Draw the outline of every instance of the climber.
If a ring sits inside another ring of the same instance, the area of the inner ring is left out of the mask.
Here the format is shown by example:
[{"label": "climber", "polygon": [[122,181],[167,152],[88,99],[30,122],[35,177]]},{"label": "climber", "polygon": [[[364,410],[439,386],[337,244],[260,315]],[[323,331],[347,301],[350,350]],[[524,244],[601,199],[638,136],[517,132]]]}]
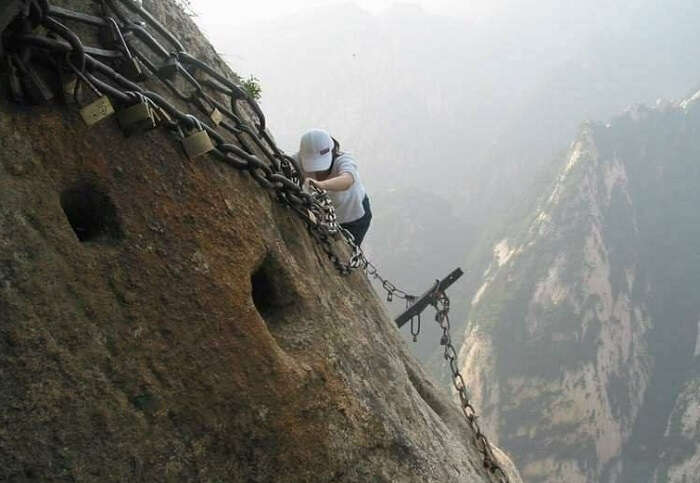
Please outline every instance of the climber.
[{"label": "climber", "polygon": [[334,205],[338,221],[342,227],[349,231],[353,236],[357,245],[361,244],[369,227],[372,216],[369,199],[360,178],[355,160],[350,154],[340,151],[340,143],[326,131],[319,129],[312,129],[303,134],[301,138],[299,152],[294,156],[300,164],[306,178],[305,183],[314,185],[328,192],[329,197]]}]

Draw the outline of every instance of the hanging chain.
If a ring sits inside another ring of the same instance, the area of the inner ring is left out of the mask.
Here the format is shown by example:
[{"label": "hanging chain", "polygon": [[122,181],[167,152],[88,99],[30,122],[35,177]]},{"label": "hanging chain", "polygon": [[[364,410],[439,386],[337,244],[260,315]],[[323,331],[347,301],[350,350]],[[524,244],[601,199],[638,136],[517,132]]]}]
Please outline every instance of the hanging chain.
[{"label": "hanging chain", "polygon": [[435,287],[432,304],[436,311],[435,318],[442,330],[440,343],[444,348],[444,358],[448,363],[451,373],[452,383],[459,397],[461,409],[466,420],[473,432],[476,444],[482,455],[484,466],[489,472],[497,477],[502,483],[507,483],[509,479],[494,454],[491,446],[486,436],[481,430],[475,408],[471,404],[465,382],[459,369],[458,354],[451,340],[449,312],[450,308],[450,300],[444,292],[439,290],[437,281]]},{"label": "hanging chain", "polygon": [[[98,17],[50,6],[48,0],[10,0],[27,5],[25,16],[15,36],[5,36],[10,51],[32,48],[53,53],[59,57],[74,56],[79,62],[79,77],[87,84],[126,105],[133,103],[134,99],[146,100],[158,114],[161,126],[179,132],[183,123],[186,127],[204,129],[212,139],[215,147],[211,154],[237,169],[247,171],[260,186],[275,193],[280,202],[290,207],[305,223],[310,233],[339,272],[344,275],[361,268],[369,278],[377,280],[386,294],[386,300],[403,299],[409,307],[417,299],[383,277],[355,242],[353,235],[338,224],[333,204],[325,191],[311,184],[311,194],[303,190],[303,175],[295,160],[282,152],[266,131],[264,114],[256,102],[242,89],[208,65],[185,52],[179,40],[146,10],[129,0],[120,0],[128,10],[139,15],[145,22],[130,20],[115,4],[115,0],[99,0],[105,17]],[[475,411],[468,398],[466,386],[458,367],[457,354],[450,337],[449,298],[436,286],[432,304],[436,310],[435,318],[443,332],[440,342],[452,373],[452,382],[459,396],[462,411],[475,436],[476,443],[483,457],[485,468],[504,482],[509,481],[496,459],[485,435],[481,432]],[[215,107],[224,118],[218,125],[233,135],[240,145],[230,143],[212,128],[191,114],[182,112],[160,95],[144,89],[140,85],[117,73],[108,65],[98,60],[97,56],[117,59],[132,55],[154,74],[180,99],[194,105],[207,117]],[[55,16],[117,29],[121,51],[113,51],[84,47],[76,34],[56,20]],[[178,90],[172,81],[158,74],[158,69],[143,52],[128,44],[127,37],[122,32],[133,34],[161,58],[176,62],[177,70],[194,88],[194,94],[186,94]],[[244,119],[236,100],[243,100],[259,120],[253,128]],[[231,110],[227,108],[204,91],[204,85],[231,97]],[[173,46],[175,51],[168,51],[143,25],[149,25]],[[347,261],[343,261],[334,247],[338,239],[347,246],[351,253]],[[411,333],[415,342],[421,328],[420,314],[411,320]],[[211,80],[199,82],[186,67],[209,74]],[[39,25],[46,27],[53,35],[42,36],[31,33]],[[262,159],[249,148],[244,135],[264,154]],[[111,8],[118,21],[106,14]],[[66,63],[56,62],[58,70]]]}]

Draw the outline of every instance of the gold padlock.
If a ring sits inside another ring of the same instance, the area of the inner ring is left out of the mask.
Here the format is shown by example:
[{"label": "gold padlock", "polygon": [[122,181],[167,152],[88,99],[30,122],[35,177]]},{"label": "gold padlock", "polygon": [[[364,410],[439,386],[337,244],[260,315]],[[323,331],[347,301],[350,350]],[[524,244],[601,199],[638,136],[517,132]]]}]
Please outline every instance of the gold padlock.
[{"label": "gold padlock", "polygon": [[145,96],[138,94],[139,102],[127,108],[120,110],[117,114],[118,121],[127,136],[137,132],[143,132],[156,128],[156,122],[153,110]]},{"label": "gold padlock", "polygon": [[110,116],[115,112],[111,103],[108,97],[104,95],[100,95],[97,99],[80,109],[80,114],[83,120],[88,126],[92,126],[104,119]]},{"label": "gold padlock", "polygon": [[[183,147],[188,157],[191,159],[201,156],[216,148],[201,122],[194,115],[187,115],[189,122],[188,124],[190,129],[189,133],[183,137],[182,141]],[[178,130],[180,130],[180,126],[178,124]]]},{"label": "gold padlock", "polygon": [[183,138],[182,143],[187,156],[191,159],[193,159],[203,155],[213,150],[215,147],[209,136],[205,130],[199,129],[200,130],[195,130]]},{"label": "gold padlock", "polygon": [[98,97],[95,100],[80,108],[80,115],[86,125],[91,126],[112,115],[115,111],[108,97],[100,92],[93,84],[85,73],[76,68],[71,61],[69,56],[66,54],[66,61],[68,65],[74,72],[78,79],[88,86],[91,91]]},{"label": "gold padlock", "polygon": [[212,122],[217,126],[222,122],[223,118],[223,114],[215,107],[214,107],[209,116]]}]

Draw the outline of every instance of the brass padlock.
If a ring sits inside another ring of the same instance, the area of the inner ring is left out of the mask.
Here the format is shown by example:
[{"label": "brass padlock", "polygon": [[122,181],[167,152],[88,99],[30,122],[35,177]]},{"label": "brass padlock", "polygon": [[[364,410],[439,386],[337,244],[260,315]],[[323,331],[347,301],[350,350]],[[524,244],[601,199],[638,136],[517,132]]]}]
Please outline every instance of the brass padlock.
[{"label": "brass padlock", "polygon": [[188,157],[191,159],[201,156],[213,150],[215,147],[206,131],[202,130],[195,130],[188,135],[182,140],[183,146]]},{"label": "brass padlock", "polygon": [[191,159],[193,159],[203,155],[213,150],[215,147],[211,139],[206,131],[197,119],[190,115],[189,117],[192,121],[195,127],[189,134],[183,137],[182,141],[183,147],[187,155]]},{"label": "brass padlock", "polygon": [[100,97],[80,109],[80,115],[86,125],[91,126],[110,116],[115,112],[111,103],[108,97],[102,94]]},{"label": "brass padlock", "polygon": [[131,106],[121,110],[117,114],[117,120],[127,136],[137,132],[143,132],[156,128],[156,122],[153,111],[148,101],[143,95],[138,95],[139,102]]},{"label": "brass padlock", "polygon": [[209,116],[212,122],[218,127],[223,120],[223,114],[215,107],[214,107]]},{"label": "brass padlock", "polygon": [[74,71],[75,75],[95,93],[97,99],[82,107],[79,112],[81,117],[87,126],[92,126],[115,113],[112,103],[107,96],[102,94],[92,83],[86,74],[77,69],[72,63],[68,55],[66,55],[66,64]]}]

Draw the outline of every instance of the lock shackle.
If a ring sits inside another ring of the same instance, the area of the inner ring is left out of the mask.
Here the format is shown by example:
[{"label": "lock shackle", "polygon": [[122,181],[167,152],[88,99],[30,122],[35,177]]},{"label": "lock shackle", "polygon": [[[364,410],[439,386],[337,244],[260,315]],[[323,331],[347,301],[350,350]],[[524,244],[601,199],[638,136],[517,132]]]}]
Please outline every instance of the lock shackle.
[{"label": "lock shackle", "polygon": [[115,33],[116,32],[122,46],[124,50],[124,54],[129,58],[133,57],[127,44],[120,28],[116,20],[112,17],[106,17],[107,24],[111,24],[111,27]]},{"label": "lock shackle", "polygon": [[193,124],[193,127],[201,131],[205,129],[204,128],[201,122],[198,118],[191,114],[186,114],[185,118],[191,123]]},{"label": "lock shackle", "polygon": [[[80,81],[84,82],[97,96],[102,96],[102,94],[92,82],[88,78],[85,72],[79,70],[72,62],[70,58],[70,52],[68,52],[65,57],[65,61],[67,64],[74,72]],[[78,96],[79,82],[77,82],[74,91],[74,97],[78,102]]]},{"label": "lock shackle", "polygon": [[134,99],[136,103],[147,103],[147,98],[143,93],[136,91],[128,91],[124,93],[129,97]]},{"label": "lock shackle", "polygon": [[180,140],[184,140],[185,136],[185,134],[182,128],[181,123],[180,121],[175,121],[172,126],[170,126],[171,131],[176,130]]},{"label": "lock shackle", "polygon": [[102,92],[122,102],[129,102],[130,97],[122,91],[116,88],[96,77],[92,73],[87,73],[89,78],[100,90]]},{"label": "lock shackle", "polygon": [[143,93],[138,91],[128,91],[124,93],[131,98],[135,99],[136,103],[140,103],[145,104],[151,109],[156,110],[160,110],[160,107],[151,99]]}]

